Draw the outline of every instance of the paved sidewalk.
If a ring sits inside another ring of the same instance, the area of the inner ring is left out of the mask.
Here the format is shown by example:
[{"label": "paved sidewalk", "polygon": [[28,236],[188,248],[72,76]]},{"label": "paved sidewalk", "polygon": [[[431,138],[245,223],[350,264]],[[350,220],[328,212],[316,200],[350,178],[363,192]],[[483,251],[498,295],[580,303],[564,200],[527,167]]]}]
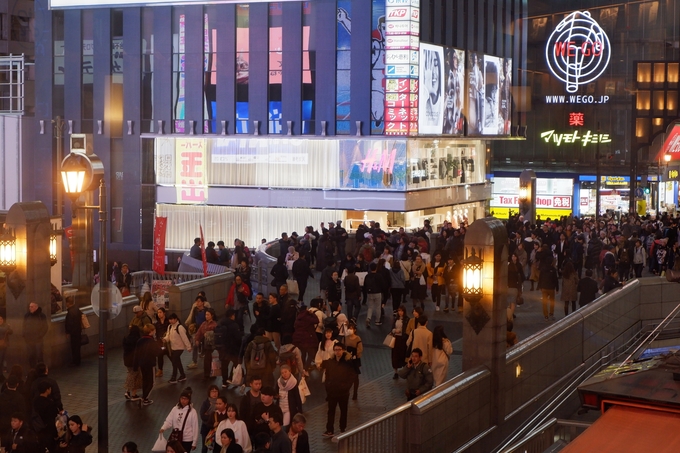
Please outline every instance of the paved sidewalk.
[{"label": "paved sidewalk", "polygon": [[[152,405],[140,408],[138,404],[126,401],[123,396],[126,371],[122,359],[122,349],[117,345],[112,345],[108,363],[109,375],[109,452],[119,452],[126,441],[135,441],[140,447],[141,452],[149,452],[157,437],[158,430],[185,386],[191,386],[194,394],[193,403],[197,408],[206,398],[208,386],[214,382],[221,385],[221,379],[205,380],[202,376],[202,369],[187,370],[188,382],[172,385],[167,383],[171,369],[170,362],[166,360],[164,378],[157,378],[151,397],[154,401]],[[390,350],[381,344],[391,326],[389,322],[369,330],[360,321],[359,333],[365,346],[358,401],[349,401],[349,428],[357,426],[405,402],[404,391],[406,384],[405,380],[393,380],[390,356]],[[70,415],[77,414],[88,424],[94,426],[93,435],[97,437],[97,426],[98,358],[87,357],[80,368],[64,368],[51,370],[51,374],[60,385],[64,405]],[[338,445],[320,435],[325,431],[326,414],[325,392],[318,373],[313,371],[308,383],[312,394],[307,400],[304,407],[308,421],[307,430],[310,434],[313,452],[335,452]],[[432,302],[427,302],[426,313],[430,320],[429,329],[441,324],[455,345],[449,368],[449,378],[461,372],[461,358],[460,354],[463,317],[457,313],[435,312]],[[542,329],[548,323],[543,319],[539,291],[525,292],[525,304],[516,311],[515,331],[521,340]],[[223,392],[230,402],[238,402],[241,396],[237,388]],[[318,280],[310,280],[307,301],[318,293]],[[563,317],[562,304],[558,301],[555,312],[558,320]],[[190,360],[190,353],[184,353],[183,358],[185,369]],[[86,452],[96,452],[96,439]]]}]

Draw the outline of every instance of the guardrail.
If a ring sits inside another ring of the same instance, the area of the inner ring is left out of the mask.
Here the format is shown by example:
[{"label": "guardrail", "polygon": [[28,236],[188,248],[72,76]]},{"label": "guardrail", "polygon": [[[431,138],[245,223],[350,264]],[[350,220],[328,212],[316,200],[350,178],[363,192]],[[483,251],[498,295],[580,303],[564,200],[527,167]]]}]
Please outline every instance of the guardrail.
[{"label": "guardrail", "polygon": [[[677,286],[657,277],[651,277],[634,281],[601,297],[582,309],[521,342],[506,353],[504,418],[501,424],[495,425],[490,422],[489,392],[490,372],[485,368],[468,371],[417,399],[403,405],[352,430],[338,436],[338,452],[343,453],[359,451],[431,452],[487,452],[496,450],[511,433],[515,432],[531,418],[539,425],[551,412],[544,409],[546,404],[565,392],[564,386],[570,378],[562,379],[579,369],[588,370],[600,363],[613,360],[619,351],[628,348],[640,338],[639,333],[670,314],[680,302],[680,293]],[[570,441],[569,426],[557,429],[563,442]],[[391,428],[392,438],[387,439],[383,433]],[[541,450],[542,443],[535,451],[543,451],[553,443],[554,439]],[[402,423],[408,423],[408,429],[401,430]]]}]

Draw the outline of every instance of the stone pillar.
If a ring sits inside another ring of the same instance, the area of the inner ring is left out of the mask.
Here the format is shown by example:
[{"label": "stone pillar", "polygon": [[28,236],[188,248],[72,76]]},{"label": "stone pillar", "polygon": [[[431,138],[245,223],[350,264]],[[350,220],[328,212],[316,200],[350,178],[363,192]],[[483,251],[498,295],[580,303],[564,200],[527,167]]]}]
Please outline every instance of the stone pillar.
[{"label": "stone pillar", "polygon": [[6,218],[6,226],[15,230],[16,243],[17,269],[7,277],[7,297],[6,320],[12,328],[14,333],[10,338],[10,345],[6,359],[9,364],[18,363],[24,363],[25,359],[24,341],[22,336],[23,330],[23,316],[27,311],[29,302],[37,302],[51,325],[51,268],[49,254],[49,243],[51,231],[50,217],[46,207],[41,201],[16,203],[11,206]]},{"label": "stone pillar", "polygon": [[505,414],[504,389],[507,319],[506,310],[508,253],[507,244],[507,230],[500,220],[491,217],[477,220],[470,225],[465,236],[466,255],[471,254],[474,247],[476,255],[483,257],[483,297],[477,302],[465,301],[464,310],[462,360],[463,372],[479,366],[485,366],[491,371],[490,402],[490,421],[492,425],[502,423]]}]

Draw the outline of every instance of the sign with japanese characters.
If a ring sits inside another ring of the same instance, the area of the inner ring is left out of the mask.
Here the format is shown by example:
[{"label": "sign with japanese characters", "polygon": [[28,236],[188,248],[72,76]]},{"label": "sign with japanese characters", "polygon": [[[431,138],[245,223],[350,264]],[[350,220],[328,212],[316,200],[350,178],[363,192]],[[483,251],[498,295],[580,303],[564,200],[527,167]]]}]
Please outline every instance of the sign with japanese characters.
[{"label": "sign with japanese characters", "polygon": [[599,143],[611,143],[611,139],[610,134],[595,133],[590,130],[584,131],[574,130],[576,131],[565,133],[559,133],[554,130],[540,132],[540,138],[544,140],[546,143],[550,143],[560,147],[563,144],[581,144],[582,146],[591,145]]},{"label": "sign with japanese characters", "polygon": [[401,136],[416,135],[418,131],[418,110],[417,105],[419,88],[418,84],[420,57],[419,59],[420,0],[385,0],[385,67],[384,71],[385,83],[385,103],[384,107],[385,135],[396,135]]},{"label": "sign with japanese characters", "polygon": [[[536,207],[550,209],[571,209],[572,196],[546,196],[536,195]],[[491,206],[500,207],[519,207],[519,195],[510,196],[506,195],[499,195],[494,197],[494,201]]]},{"label": "sign with japanese characters", "polygon": [[175,164],[176,170],[176,177],[175,184],[177,192],[177,204],[197,204],[206,203],[208,196],[206,162],[207,158],[206,145],[206,140],[201,138],[176,138],[175,145],[176,160]]}]

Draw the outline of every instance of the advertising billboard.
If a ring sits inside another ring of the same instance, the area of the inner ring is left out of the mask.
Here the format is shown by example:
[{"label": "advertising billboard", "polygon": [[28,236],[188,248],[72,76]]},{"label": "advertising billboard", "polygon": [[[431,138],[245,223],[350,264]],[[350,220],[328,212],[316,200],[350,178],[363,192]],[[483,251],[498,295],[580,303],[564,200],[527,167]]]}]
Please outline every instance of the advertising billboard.
[{"label": "advertising billboard", "polygon": [[465,51],[453,48],[446,47],[444,50],[445,88],[445,102],[444,121],[442,133],[450,135],[460,135],[464,133],[464,115],[465,99],[463,87],[465,86],[464,79]]},{"label": "advertising billboard", "polygon": [[421,43],[420,48],[419,96],[419,133],[424,135],[433,134],[441,134],[443,129],[444,117],[445,96],[444,87],[444,47]]},{"label": "advertising billboard", "polygon": [[472,136],[477,135],[482,135],[484,130],[485,85],[484,72],[484,56],[476,52],[470,52],[468,57],[467,72],[467,88],[468,96],[467,109],[468,135]]}]

